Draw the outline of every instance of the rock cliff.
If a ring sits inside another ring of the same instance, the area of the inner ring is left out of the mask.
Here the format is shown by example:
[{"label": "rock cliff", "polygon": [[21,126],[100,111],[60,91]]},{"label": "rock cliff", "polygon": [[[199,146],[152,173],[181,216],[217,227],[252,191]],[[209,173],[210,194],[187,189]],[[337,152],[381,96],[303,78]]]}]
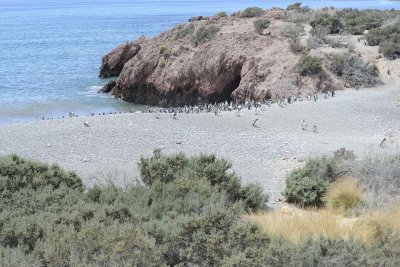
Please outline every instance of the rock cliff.
[{"label": "rock cliff", "polygon": [[341,89],[340,82],[328,76],[322,79],[316,76],[301,77],[296,71],[296,65],[300,56],[290,51],[289,38],[282,36],[282,28],[287,26],[283,19],[286,11],[282,9],[273,9],[264,11],[262,18],[271,21],[269,27],[259,34],[254,29],[254,21],[261,18],[242,18],[236,13],[229,17],[219,16],[208,18],[200,17],[192,20],[186,24],[180,25],[153,38],[142,37],[135,41],[126,43],[118,47],[103,57],[100,76],[104,78],[118,76],[116,83],[110,92],[115,96],[129,102],[160,106],[178,106],[208,102],[219,102],[227,100],[243,101],[249,99],[260,101],[303,94],[307,94],[320,90]]}]

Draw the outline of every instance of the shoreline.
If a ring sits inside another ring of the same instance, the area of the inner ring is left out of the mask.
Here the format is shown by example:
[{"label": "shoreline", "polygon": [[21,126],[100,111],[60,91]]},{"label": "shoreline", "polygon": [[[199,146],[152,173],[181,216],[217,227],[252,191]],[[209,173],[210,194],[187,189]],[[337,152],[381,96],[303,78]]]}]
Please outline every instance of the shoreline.
[{"label": "shoreline", "polygon": [[[182,152],[188,155],[195,155],[201,153],[212,153],[231,162],[234,170],[245,182],[258,182],[271,197],[271,201],[277,201],[285,185],[284,177],[291,169],[301,166],[307,158],[323,154],[329,154],[343,147],[352,150],[358,155],[371,151],[390,153],[399,151],[400,129],[400,108],[395,104],[394,87],[387,86],[382,88],[364,89],[359,91],[349,90],[337,92],[335,97],[316,101],[303,101],[288,105],[282,108],[275,104],[264,108],[256,116],[254,108],[250,111],[243,109],[240,118],[234,112],[222,111],[218,117],[211,113],[189,114],[178,114],[177,119],[173,119],[173,114],[160,113],[158,120],[155,113],[127,113],[112,115],[83,117],[0,125],[0,155],[16,153],[21,156],[50,163],[56,163],[67,169],[76,171],[86,186],[113,181],[118,185],[122,186],[133,183],[138,176],[137,163],[141,155],[149,156],[155,148],[162,148],[163,153],[173,153]],[[395,135],[383,150],[379,147],[379,143],[389,132]],[[307,124],[307,129],[303,130],[299,127],[303,118]],[[312,129],[314,123],[318,127],[317,134]],[[255,128],[251,124],[258,118]],[[85,126],[88,121],[89,127]]]}]

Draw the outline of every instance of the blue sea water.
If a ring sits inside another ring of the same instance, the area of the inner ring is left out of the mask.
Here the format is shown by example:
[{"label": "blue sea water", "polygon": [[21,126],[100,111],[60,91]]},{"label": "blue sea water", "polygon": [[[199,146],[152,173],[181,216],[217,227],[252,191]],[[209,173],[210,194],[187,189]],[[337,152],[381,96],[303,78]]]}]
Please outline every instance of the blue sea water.
[{"label": "blue sea water", "polygon": [[[92,112],[100,112],[119,111],[144,108],[112,98],[108,95],[97,94],[98,89],[105,81],[97,78],[102,55],[123,42],[135,39],[141,35],[153,36],[177,24],[185,22],[193,15],[213,15],[220,11],[233,12],[249,6],[257,6],[265,8],[276,6],[285,7],[294,1],[196,0],[129,0],[0,0],[0,123],[34,120],[43,117],[59,117],[72,111],[80,115],[86,115]],[[369,8],[387,9],[392,8],[400,9],[400,2],[366,0],[356,1],[302,1],[304,5],[315,7],[333,6],[338,7]]]}]

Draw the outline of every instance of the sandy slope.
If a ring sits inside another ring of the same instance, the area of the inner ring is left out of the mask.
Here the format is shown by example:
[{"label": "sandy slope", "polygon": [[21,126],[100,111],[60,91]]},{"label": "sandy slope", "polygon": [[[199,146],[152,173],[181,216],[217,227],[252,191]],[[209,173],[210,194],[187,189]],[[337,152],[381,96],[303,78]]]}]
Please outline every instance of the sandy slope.
[{"label": "sandy slope", "polygon": [[[397,150],[400,125],[400,108],[395,104],[396,92],[394,86],[376,89],[350,90],[338,92],[336,97],[309,102],[298,102],[283,108],[276,105],[264,108],[260,115],[256,115],[254,110],[243,112],[241,117],[237,117],[234,112],[223,112],[219,117],[212,114],[179,114],[177,121],[169,114],[162,114],[160,119],[156,119],[155,114],[126,114],[76,118],[53,121],[44,121],[0,126],[0,154],[18,153],[19,155],[49,162],[56,162],[69,169],[76,170],[87,185],[104,182],[111,177],[117,177],[115,181],[122,185],[133,182],[133,178],[138,176],[136,163],[141,155],[150,155],[154,148],[163,147],[166,153],[182,151],[191,155],[201,153],[214,153],[231,161],[234,169],[246,182],[259,182],[267,192],[273,195],[272,201],[278,198],[284,187],[284,176],[291,168],[301,165],[304,159],[315,154],[328,153],[343,147],[362,153],[371,149],[386,152]],[[298,127],[304,118],[307,122],[309,130],[303,131]],[[382,149],[378,145],[384,136],[388,137],[386,147]],[[258,117],[258,129],[250,125]],[[314,124],[318,126],[318,134],[310,130]],[[84,121],[90,122],[90,128],[83,125]]]}]

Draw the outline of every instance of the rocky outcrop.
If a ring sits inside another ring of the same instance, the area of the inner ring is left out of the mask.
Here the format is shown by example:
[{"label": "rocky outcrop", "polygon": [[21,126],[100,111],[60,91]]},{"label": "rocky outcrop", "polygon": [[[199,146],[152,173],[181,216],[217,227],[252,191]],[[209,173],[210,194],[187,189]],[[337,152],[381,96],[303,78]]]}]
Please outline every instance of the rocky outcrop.
[{"label": "rocky outcrop", "polygon": [[112,80],[108,82],[97,92],[100,93],[108,93],[112,92],[112,91],[116,85],[116,81]]},{"label": "rocky outcrop", "polygon": [[132,58],[139,52],[141,48],[138,42],[129,42],[119,46],[102,58],[102,63],[99,77],[104,78],[118,76],[122,70],[126,62],[127,62]]},{"label": "rocky outcrop", "polygon": [[135,42],[127,43],[118,47],[103,57],[100,77],[118,76],[116,84],[112,89],[112,94],[126,101],[141,104],[164,106],[181,106],[187,104],[232,100],[243,101],[247,99],[252,99],[259,101],[297,95],[309,91],[331,88],[333,83],[328,79],[323,80],[311,77],[304,78],[299,76],[296,71],[296,66],[299,56],[292,53],[289,47],[288,38],[280,36],[280,27],[274,27],[284,15],[285,11],[281,9],[273,9],[265,12],[264,17],[272,21],[268,35],[259,34],[254,31],[253,23],[256,18],[243,19],[234,16],[228,17],[214,17],[209,20],[196,20],[163,33],[154,38],[141,38]]}]

